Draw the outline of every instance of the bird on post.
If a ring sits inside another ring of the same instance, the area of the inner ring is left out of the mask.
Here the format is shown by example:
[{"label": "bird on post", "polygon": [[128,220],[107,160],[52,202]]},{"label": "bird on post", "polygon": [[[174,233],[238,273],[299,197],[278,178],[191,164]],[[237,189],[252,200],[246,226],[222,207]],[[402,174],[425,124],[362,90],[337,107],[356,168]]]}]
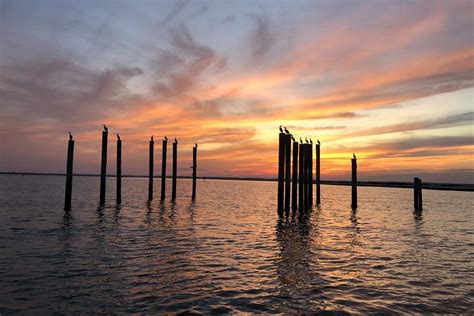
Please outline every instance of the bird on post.
[{"label": "bird on post", "polygon": [[317,142],[319,146],[321,144],[318,138]]},{"label": "bird on post", "polygon": [[285,132],[286,134],[290,134],[290,133],[286,127],[284,127]]},{"label": "bird on post", "polygon": [[155,140],[154,139],[153,134],[151,137],[151,141]]},{"label": "bird on post", "polygon": [[280,132],[283,133],[283,130],[281,124],[279,127]]},{"label": "bird on post", "polygon": [[175,142],[177,145],[178,142],[175,136],[174,140],[174,144]]},{"label": "bird on post", "polygon": [[68,132],[69,136],[69,140],[73,140],[73,136],[72,136],[71,132]]},{"label": "bird on post", "polygon": [[310,143],[309,142],[306,136],[305,141],[306,143]]},{"label": "bird on post", "polygon": [[295,141],[295,139],[294,137],[291,133],[290,135],[293,142]]},{"label": "bird on post", "polygon": [[356,156],[354,152],[353,154],[353,158],[356,159]]},{"label": "bird on post", "polygon": [[164,137],[165,142],[166,141],[168,140],[168,139],[166,135]]},{"label": "bird on post", "polygon": [[121,140],[120,136],[117,132],[117,140]]},{"label": "bird on post", "polygon": [[313,142],[311,138],[310,139],[310,144],[313,144]]},{"label": "bird on post", "polygon": [[195,144],[194,142],[195,148],[198,148],[198,144],[196,142]]},{"label": "bird on post", "polygon": [[300,142],[302,145],[303,142],[302,137],[300,137]]},{"label": "bird on post", "polygon": [[103,125],[104,131],[107,132],[108,132],[108,129],[106,125],[104,123]]}]

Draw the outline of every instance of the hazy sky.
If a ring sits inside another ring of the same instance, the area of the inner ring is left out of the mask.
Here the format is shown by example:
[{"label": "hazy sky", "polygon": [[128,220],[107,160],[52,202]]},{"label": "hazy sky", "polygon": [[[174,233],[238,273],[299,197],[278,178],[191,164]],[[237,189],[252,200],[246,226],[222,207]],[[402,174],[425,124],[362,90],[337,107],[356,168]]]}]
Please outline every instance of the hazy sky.
[{"label": "hazy sky", "polygon": [[[474,94],[474,1],[333,1],[244,1],[148,1],[100,1],[0,0],[0,171],[64,172],[68,130],[76,138],[75,173],[97,173],[100,168],[100,139],[102,122],[109,126],[109,172],[114,171],[115,133],[119,132],[123,140],[123,174],[145,174],[147,170],[148,140],[152,133],[158,141],[165,135],[179,138],[179,173],[190,176],[192,143],[199,142],[199,166],[201,175],[274,177],[276,173],[278,125],[286,125],[296,136],[311,137],[322,141],[322,179],[348,179],[352,151],[359,156],[359,179],[406,180],[421,175],[424,181],[474,182],[473,98]],[[156,164],[161,161],[161,142],[156,142]]]}]

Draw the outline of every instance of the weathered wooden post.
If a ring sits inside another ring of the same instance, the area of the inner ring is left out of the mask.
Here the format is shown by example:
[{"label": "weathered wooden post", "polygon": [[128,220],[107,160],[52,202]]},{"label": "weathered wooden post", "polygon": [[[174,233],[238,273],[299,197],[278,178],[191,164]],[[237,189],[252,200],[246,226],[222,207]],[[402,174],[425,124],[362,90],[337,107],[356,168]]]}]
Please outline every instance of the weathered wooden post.
[{"label": "weathered wooden post", "polygon": [[414,207],[416,211],[422,211],[422,186],[421,179],[417,177],[415,177],[414,180]]},{"label": "weathered wooden post", "polygon": [[74,142],[72,134],[69,131],[69,136],[68,147],[67,156],[66,177],[65,202],[64,206],[64,210],[70,210],[71,208],[72,187],[73,173],[73,169],[74,147]]},{"label": "weathered wooden post", "polygon": [[198,146],[196,143],[195,146],[193,148],[193,163],[192,170],[193,168],[192,179],[192,200],[195,200],[196,196],[196,186],[197,168],[197,150]]},{"label": "weathered wooden post", "polygon": [[414,209],[417,210],[418,210],[419,203],[418,202],[418,177],[414,177]]},{"label": "weathered wooden post", "polygon": [[300,213],[304,208],[304,182],[305,184],[304,177],[304,145],[300,140],[299,151],[299,170],[298,174],[299,178],[299,188],[298,193],[299,197],[298,201]]},{"label": "weathered wooden post", "polygon": [[100,203],[101,205],[105,204],[106,186],[106,180],[107,158],[107,153],[108,133],[108,129],[105,124],[103,125],[104,129],[102,133],[102,143],[101,164],[100,186]]},{"label": "weathered wooden post", "polygon": [[308,145],[309,155],[309,199],[309,206],[312,207],[313,203],[313,159],[313,144],[312,140],[309,146]]},{"label": "weathered wooden post", "polygon": [[121,175],[122,177],[121,171],[121,167],[122,147],[122,141],[119,134],[117,134],[117,147],[116,168],[116,203],[119,204],[121,203]]},{"label": "weathered wooden post", "polygon": [[310,206],[311,184],[311,174],[310,170],[311,164],[310,158],[311,154],[311,147],[313,147],[309,144],[305,144],[305,186],[306,190],[305,195],[305,209],[309,211],[311,204]]},{"label": "weathered wooden post", "polygon": [[420,178],[418,178],[418,210],[421,212],[423,209],[422,189],[422,179]]},{"label": "weathered wooden post", "polygon": [[284,133],[280,131],[279,136],[279,143],[278,166],[278,187],[277,208],[279,216],[283,216],[284,194],[284,170],[285,164],[284,166],[285,158],[285,143],[286,137]]},{"label": "weathered wooden post", "polygon": [[320,142],[321,141],[317,140],[316,149],[316,203],[318,206],[321,202],[320,197],[320,173]]},{"label": "weathered wooden post", "polygon": [[178,143],[176,137],[173,143],[173,157],[172,176],[172,201],[175,201],[176,197],[176,192],[177,172],[177,147]]},{"label": "weathered wooden post", "polygon": [[286,136],[285,147],[285,212],[286,216],[288,216],[290,211],[290,202],[291,176],[291,135],[287,134]]},{"label": "weathered wooden post", "polygon": [[353,158],[351,159],[352,167],[352,201],[351,205],[353,209],[356,209],[357,207],[357,160],[355,154],[353,154]]},{"label": "weathered wooden post", "polygon": [[152,201],[153,199],[153,185],[154,165],[154,139],[152,134],[150,141],[149,142],[149,170],[148,197],[148,201]]},{"label": "weathered wooden post", "polygon": [[166,178],[167,150],[167,142],[168,140],[166,136],[165,136],[163,140],[162,147],[162,162],[161,181],[161,200],[162,202],[165,198],[166,190]]},{"label": "weathered wooden post", "polygon": [[293,162],[292,167],[293,165],[292,172],[292,209],[293,211],[297,210],[298,204],[297,197],[298,199],[298,190],[297,192],[298,184],[298,158],[299,146],[298,142],[294,141],[293,144]]}]

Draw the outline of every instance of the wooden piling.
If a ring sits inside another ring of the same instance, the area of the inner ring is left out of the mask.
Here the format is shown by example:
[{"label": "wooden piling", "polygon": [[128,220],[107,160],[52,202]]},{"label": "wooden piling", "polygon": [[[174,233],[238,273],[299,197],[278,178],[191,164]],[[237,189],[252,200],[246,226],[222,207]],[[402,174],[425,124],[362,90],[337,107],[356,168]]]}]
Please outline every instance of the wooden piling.
[{"label": "wooden piling", "polygon": [[423,209],[422,204],[422,182],[420,178],[416,177],[414,179],[414,207],[416,211],[420,211],[420,213]]},{"label": "wooden piling", "polygon": [[414,177],[414,209],[417,210],[418,210],[419,203],[418,200],[418,177]]},{"label": "wooden piling", "polygon": [[176,192],[177,172],[177,143],[176,137],[175,140],[173,143],[173,157],[172,176],[172,196],[171,200],[174,201],[175,201],[176,197]]},{"label": "wooden piling", "polygon": [[316,204],[319,205],[320,205],[321,201],[320,182],[321,181],[320,176],[320,145],[319,140],[318,143],[316,145]]},{"label": "wooden piling", "polygon": [[305,210],[309,210],[311,205],[310,206],[311,186],[311,170],[310,172],[311,166],[311,162],[310,158],[311,154],[311,147],[313,147],[309,144],[305,144],[305,196]]},{"label": "wooden piling", "polygon": [[299,178],[298,200],[298,204],[300,212],[304,209],[304,182],[305,184],[304,177],[304,144],[300,143],[299,148],[299,163],[298,161],[299,166],[299,170],[298,174]]},{"label": "wooden piling", "polygon": [[116,202],[117,204],[121,204],[121,179],[122,175],[121,171],[122,145],[122,140],[121,140],[119,135],[117,133],[117,147],[116,168]]},{"label": "wooden piling", "polygon": [[298,199],[298,160],[299,146],[298,142],[294,141],[293,144],[293,157],[292,167],[293,165],[292,172],[292,209],[293,211],[297,210],[298,204],[297,197]]},{"label": "wooden piling", "polygon": [[356,209],[357,207],[357,160],[355,157],[351,159],[352,167],[352,201],[351,205],[353,209]]},{"label": "wooden piling", "polygon": [[279,216],[283,216],[284,198],[284,175],[285,163],[284,165],[285,159],[285,145],[286,137],[284,133],[280,133],[279,136],[279,143],[278,166],[278,187],[277,208]]},{"label": "wooden piling", "polygon": [[290,197],[291,181],[291,135],[287,134],[289,135],[286,135],[285,148],[285,204],[284,202],[285,208],[285,212],[286,216],[288,216],[290,211],[290,201],[291,195]]},{"label": "wooden piling", "polygon": [[195,146],[193,148],[193,163],[192,170],[193,168],[192,179],[192,200],[195,200],[196,196],[196,186],[197,168],[197,144],[195,144]]},{"label": "wooden piling", "polygon": [[72,189],[73,171],[73,167],[74,145],[74,141],[70,135],[70,138],[68,142],[67,160],[66,173],[66,180],[65,199],[64,210],[70,210],[71,208]]},{"label": "wooden piling", "polygon": [[101,161],[101,165],[100,186],[100,203],[101,205],[105,204],[106,186],[106,180],[107,158],[107,153],[108,133],[108,129],[107,129],[104,124],[104,130],[102,133],[102,146]]},{"label": "wooden piling", "polygon": [[165,200],[166,190],[166,182],[167,154],[167,138],[165,135],[165,137],[162,144],[162,162],[161,181],[161,201]]},{"label": "wooden piling", "polygon": [[154,143],[153,136],[151,136],[151,140],[149,142],[149,170],[148,197],[148,201],[152,201],[153,199],[153,185],[154,165]]},{"label": "wooden piling", "polygon": [[308,145],[309,157],[309,166],[308,164],[309,170],[309,206],[312,207],[313,205],[313,162],[314,162],[313,155],[313,147],[312,143]]}]

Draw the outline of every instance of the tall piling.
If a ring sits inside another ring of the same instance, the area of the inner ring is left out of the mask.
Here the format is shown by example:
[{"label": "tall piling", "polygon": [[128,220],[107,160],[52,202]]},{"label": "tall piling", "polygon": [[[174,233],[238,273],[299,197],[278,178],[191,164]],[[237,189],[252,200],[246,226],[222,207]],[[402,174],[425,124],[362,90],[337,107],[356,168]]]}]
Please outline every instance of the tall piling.
[{"label": "tall piling", "polygon": [[106,126],[104,124],[104,129],[102,133],[102,144],[101,161],[101,165],[100,186],[100,203],[101,205],[105,204],[106,186],[106,180],[107,158],[107,152],[108,134],[108,130]]},{"label": "tall piling", "polygon": [[195,200],[196,196],[196,186],[197,168],[197,150],[198,146],[196,143],[195,146],[193,148],[193,160],[192,171],[193,169],[192,178],[192,200]]},{"label": "tall piling", "polygon": [[417,211],[422,211],[423,207],[422,206],[422,183],[420,178],[416,177],[414,179],[414,209]]},{"label": "tall piling", "polygon": [[300,212],[304,209],[304,186],[305,181],[304,180],[304,144],[300,143],[299,146],[299,163],[298,161],[299,169],[298,175],[299,177],[298,200],[298,204]]},{"label": "tall piling", "polygon": [[279,216],[283,216],[284,198],[284,187],[285,157],[285,147],[286,135],[283,133],[279,133],[279,142],[278,165],[278,187],[277,208]]},{"label": "tall piling", "polygon": [[285,147],[285,204],[284,202],[285,208],[285,212],[286,216],[288,216],[290,211],[290,201],[291,195],[290,197],[291,191],[290,192],[291,186],[291,135],[287,134],[286,136]]},{"label": "tall piling", "polygon": [[351,160],[352,166],[352,179],[351,183],[352,187],[352,201],[351,205],[353,209],[356,209],[357,207],[357,160],[355,156],[354,154],[354,156]]},{"label": "tall piling", "polygon": [[122,175],[121,171],[122,153],[122,141],[120,138],[119,134],[117,134],[117,145],[116,170],[116,203],[119,204],[121,203],[121,179]]},{"label": "tall piling", "polygon": [[311,145],[309,144],[305,144],[305,196],[305,210],[309,210],[311,205],[310,206],[311,188],[311,156]]},{"label": "tall piling", "polygon": [[423,210],[423,206],[422,191],[422,180],[420,177],[418,180],[418,204],[419,202],[418,211],[422,212],[421,211]]},{"label": "tall piling", "polygon": [[318,139],[318,143],[316,145],[316,204],[319,205],[320,205],[321,201],[321,197],[320,184],[321,181],[320,176],[320,143]]},{"label": "tall piling", "polygon": [[298,200],[297,202],[298,196],[298,160],[299,146],[298,142],[294,141],[293,143],[292,172],[292,209],[293,211],[297,210],[298,204]]},{"label": "tall piling", "polygon": [[161,181],[161,200],[162,202],[165,198],[166,192],[166,182],[167,154],[167,144],[168,140],[166,136],[165,136],[162,143],[162,162]]},{"label": "tall piling", "polygon": [[73,169],[74,147],[74,141],[72,136],[69,132],[69,137],[67,155],[66,176],[65,202],[64,206],[64,210],[70,210],[71,208],[72,189],[73,173]]},{"label": "tall piling", "polygon": [[152,135],[151,138],[149,142],[149,172],[148,191],[148,201],[152,201],[153,199],[153,186],[154,166],[154,140]]},{"label": "tall piling", "polygon": [[313,204],[313,178],[314,180],[313,171],[313,165],[314,161],[313,156],[313,146],[312,141],[311,143],[308,147],[309,153],[309,195],[309,206],[311,207]]},{"label": "tall piling", "polygon": [[176,137],[173,143],[173,155],[172,178],[172,196],[171,200],[174,201],[175,201],[176,197],[176,193],[177,173],[177,147],[178,143]]}]

